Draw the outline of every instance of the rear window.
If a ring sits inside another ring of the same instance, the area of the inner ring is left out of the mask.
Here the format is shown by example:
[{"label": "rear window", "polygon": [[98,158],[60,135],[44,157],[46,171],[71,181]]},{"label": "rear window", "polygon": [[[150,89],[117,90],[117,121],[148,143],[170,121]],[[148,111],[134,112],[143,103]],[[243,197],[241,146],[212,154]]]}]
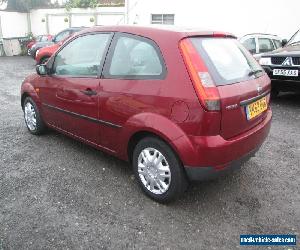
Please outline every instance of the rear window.
[{"label": "rear window", "polygon": [[[199,37],[190,39],[198,52],[204,60],[206,65],[210,71],[209,72],[217,85],[225,85],[243,81],[248,80],[254,76],[249,75],[250,72],[263,70],[257,62],[251,55],[236,39],[224,38],[197,38]],[[254,75],[258,76],[264,74],[261,72]]]}]

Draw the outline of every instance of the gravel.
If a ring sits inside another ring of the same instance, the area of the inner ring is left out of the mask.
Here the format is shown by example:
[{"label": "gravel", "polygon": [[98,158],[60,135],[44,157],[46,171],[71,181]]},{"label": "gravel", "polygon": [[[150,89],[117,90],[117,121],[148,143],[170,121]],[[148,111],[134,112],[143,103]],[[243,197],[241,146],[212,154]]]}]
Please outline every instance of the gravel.
[{"label": "gravel", "polygon": [[300,150],[300,94],[283,94],[272,102],[272,106],[274,115],[270,135],[256,156],[244,165],[242,169],[217,180],[195,184],[188,190],[183,198],[169,205],[160,205],[145,197],[138,187],[128,164],[56,132],[52,131],[42,136],[34,136],[29,134],[24,124],[20,103],[20,84],[24,77],[34,71],[34,61],[28,57],[0,57],[0,226],[0,250],[7,249],[167,249],[244,249],[239,244],[239,234],[296,234],[299,239],[300,225],[300,186],[299,182]]}]

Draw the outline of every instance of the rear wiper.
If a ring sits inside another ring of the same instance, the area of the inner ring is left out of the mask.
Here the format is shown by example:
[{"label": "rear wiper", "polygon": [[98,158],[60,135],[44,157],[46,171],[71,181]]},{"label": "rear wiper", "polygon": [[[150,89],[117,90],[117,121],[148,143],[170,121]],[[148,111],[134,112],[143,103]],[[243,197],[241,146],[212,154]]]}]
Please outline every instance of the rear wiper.
[{"label": "rear wiper", "polygon": [[259,73],[264,71],[261,69],[257,69],[259,70],[250,71],[248,74],[248,76],[257,75],[255,74]]}]

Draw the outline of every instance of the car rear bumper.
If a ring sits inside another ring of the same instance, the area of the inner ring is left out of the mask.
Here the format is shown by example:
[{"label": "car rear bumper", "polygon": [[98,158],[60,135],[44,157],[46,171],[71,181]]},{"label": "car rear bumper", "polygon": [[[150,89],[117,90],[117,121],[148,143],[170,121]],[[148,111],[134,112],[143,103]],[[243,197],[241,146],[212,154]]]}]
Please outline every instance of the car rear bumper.
[{"label": "car rear bumper", "polygon": [[192,180],[202,180],[208,178],[214,177],[229,170],[234,169],[240,166],[252,156],[255,154],[267,137],[270,129],[272,116],[272,111],[269,109],[263,121],[250,130],[229,140],[226,140],[220,136],[198,137],[191,137],[191,139],[195,148],[195,154],[190,156],[194,159],[192,164],[184,164],[188,177]]},{"label": "car rear bumper", "polygon": [[237,160],[235,160],[227,164],[223,167],[219,168],[211,167],[193,167],[185,166],[185,170],[188,177],[190,181],[198,181],[209,180],[214,179],[221,176],[234,171],[235,170],[240,169],[243,164],[248,161],[251,157],[255,156],[255,153],[259,150],[260,146],[259,147],[253,150],[249,153]]}]

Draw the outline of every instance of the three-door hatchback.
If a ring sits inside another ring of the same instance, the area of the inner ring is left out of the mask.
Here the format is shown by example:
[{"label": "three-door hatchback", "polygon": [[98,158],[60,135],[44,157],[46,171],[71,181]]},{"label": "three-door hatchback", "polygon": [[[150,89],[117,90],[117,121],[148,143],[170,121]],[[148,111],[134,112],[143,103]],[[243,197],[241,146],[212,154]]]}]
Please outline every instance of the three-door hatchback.
[{"label": "three-door hatchback", "polygon": [[270,79],[246,49],[231,34],[200,31],[129,26],[102,26],[84,30],[67,41],[49,60],[47,65],[37,65],[37,73],[26,78],[21,87],[21,102],[27,127],[32,134],[41,134],[47,127],[52,128],[131,163],[137,180],[143,191],[149,196],[159,202],[168,202],[182,194],[190,181],[207,179],[236,168],[252,156],[259,148],[267,136],[270,128],[272,114],[269,106],[270,94]]}]

